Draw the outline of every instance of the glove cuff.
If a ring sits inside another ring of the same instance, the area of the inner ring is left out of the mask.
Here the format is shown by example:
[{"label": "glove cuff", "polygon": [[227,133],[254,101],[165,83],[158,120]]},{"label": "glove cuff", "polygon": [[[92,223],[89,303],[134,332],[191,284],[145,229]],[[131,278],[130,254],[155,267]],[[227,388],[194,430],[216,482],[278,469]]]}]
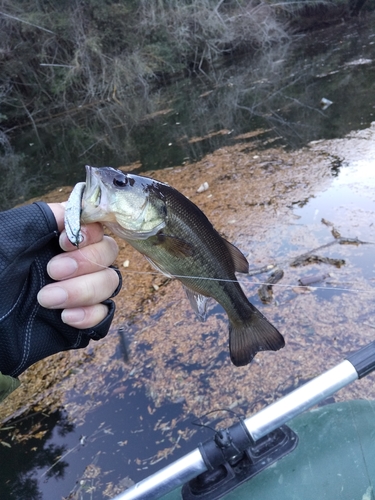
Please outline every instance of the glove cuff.
[{"label": "glove cuff", "polygon": [[94,327],[90,329],[80,330],[81,334],[89,336],[92,340],[99,340],[103,338],[108,334],[109,328],[114,316],[116,307],[114,301],[109,299],[101,302],[108,307],[108,313],[106,317],[98,324]]}]

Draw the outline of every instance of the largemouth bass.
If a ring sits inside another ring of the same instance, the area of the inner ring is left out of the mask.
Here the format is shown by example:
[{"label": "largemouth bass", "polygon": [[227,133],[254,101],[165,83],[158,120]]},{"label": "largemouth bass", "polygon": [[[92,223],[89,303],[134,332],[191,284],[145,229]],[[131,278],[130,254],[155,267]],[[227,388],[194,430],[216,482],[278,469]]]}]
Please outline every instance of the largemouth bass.
[{"label": "largemouth bass", "polygon": [[[82,223],[102,222],[118,236],[125,240],[148,259],[153,266],[164,274],[178,279],[184,287],[193,308],[201,320],[205,319],[207,297],[213,297],[225,310],[229,319],[229,346],[231,359],[234,365],[241,366],[249,364],[257,352],[265,350],[277,350],[285,346],[283,336],[247,299],[235,276],[235,272],[248,273],[249,265],[243,254],[233,245],[220,236],[208,219],[198,207],[171,186],[153,179],[127,173],[108,167],[97,168],[86,166],[86,184],[83,190],[82,182],[77,185],[76,193],[71,195],[75,205],[77,197],[82,196],[82,207],[80,218]],[[75,245],[79,242],[79,223],[77,211],[72,210],[67,217],[66,224],[68,236]]]}]

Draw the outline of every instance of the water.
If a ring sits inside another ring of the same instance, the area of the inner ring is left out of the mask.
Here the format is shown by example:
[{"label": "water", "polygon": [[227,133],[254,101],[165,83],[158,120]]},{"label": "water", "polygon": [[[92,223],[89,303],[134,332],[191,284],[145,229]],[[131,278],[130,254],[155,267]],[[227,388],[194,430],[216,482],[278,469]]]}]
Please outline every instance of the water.
[{"label": "water", "polygon": [[[13,131],[12,140],[15,153],[21,155],[16,168],[9,168],[8,178],[4,184],[3,208],[9,207],[17,201],[45,193],[49,189],[64,185],[71,185],[83,179],[85,164],[118,166],[127,164],[131,170],[145,170],[163,168],[198,160],[211,151],[239,140],[253,141],[260,138],[263,148],[276,143],[287,147],[298,148],[315,139],[341,137],[350,131],[367,127],[375,118],[375,105],[373,101],[375,76],[375,36],[373,31],[374,13],[350,23],[316,32],[310,36],[302,36],[298,41],[274,47],[270,51],[251,58],[239,58],[228,62],[210,73],[179,81],[133,103],[134,110],[132,116],[116,103],[109,103],[99,111],[87,109],[64,118],[59,117],[38,125],[38,137],[32,128]],[[260,128],[265,131],[260,137],[239,139]],[[324,110],[320,103],[323,97],[334,103]]]},{"label": "water", "polygon": [[[158,367],[158,354],[144,338],[137,336],[147,321],[156,322],[163,331],[168,328],[165,318],[169,310],[164,301],[156,307],[157,313],[149,315],[145,311],[141,322],[134,321],[133,328],[126,331],[130,346],[130,366],[123,363],[121,348],[114,331],[108,342],[114,341],[117,347],[111,357],[117,361],[117,369],[106,369],[106,358],[101,359],[100,351],[88,350],[83,366],[77,366],[77,372],[71,376],[76,382],[76,389],[63,395],[68,405],[53,413],[48,413],[48,405],[38,412],[30,411],[26,418],[16,418],[8,422],[0,437],[5,444],[0,449],[2,465],[0,477],[3,499],[40,499],[57,500],[61,498],[98,499],[110,498],[134,482],[138,481],[195,448],[202,441],[212,436],[211,429],[196,428],[193,423],[200,416],[213,427],[226,417],[225,412],[205,417],[209,410],[220,408],[233,409],[240,415],[247,415],[257,406],[263,406],[271,400],[254,381],[254,391],[247,394],[247,401],[241,400],[239,393],[248,382],[241,382],[242,374],[232,370],[235,378],[228,379],[221,373],[228,365],[227,347],[220,348],[220,332],[207,326],[202,337],[204,344],[215,344],[215,357],[194,359],[194,350],[189,363],[181,359],[178,349],[167,354],[163,363]],[[333,221],[349,237],[359,236],[371,222],[364,223],[362,217],[375,214],[375,200],[374,196],[375,174],[368,169],[372,156],[362,155],[363,161],[344,166],[327,187],[312,197],[300,208],[297,203],[291,210],[297,224],[290,224],[288,234],[279,241],[282,256],[287,256],[290,250],[300,253],[301,246],[294,240],[300,229],[325,244],[329,235],[329,229],[319,221],[323,218]],[[333,284],[328,282],[318,283],[313,295],[317,303],[331,305],[331,313],[337,306],[331,301],[336,297],[343,301],[343,307],[348,308],[347,296],[351,295],[353,302],[361,301],[359,314],[364,322],[372,322],[372,307],[365,306],[368,296],[350,294],[350,289],[360,287],[374,279],[373,244],[359,247],[335,248],[331,256],[343,257],[342,252],[346,253],[348,269],[344,268],[343,274],[333,271]],[[318,373],[309,371],[306,359],[301,370],[285,370],[278,385],[276,379],[269,384],[273,392],[271,399],[281,396]],[[318,328],[304,318],[310,309],[305,300],[298,321],[298,334],[303,337],[305,355],[309,356],[309,350],[319,351]],[[167,396],[162,404],[158,404],[158,385],[154,379],[159,372],[165,374],[168,388],[168,377],[174,373],[187,383],[178,397]],[[284,321],[296,313],[296,295],[290,288],[277,292],[280,303],[276,310],[280,320]],[[189,403],[185,391],[194,399],[209,402],[207,411],[188,413]],[[210,319],[226,324],[221,307],[216,306],[210,310]],[[135,349],[145,357],[139,364],[134,361]],[[219,390],[220,397],[212,384],[220,380],[225,383]],[[292,328],[287,327],[289,347],[293,344]],[[288,302],[293,304],[294,313],[287,313]],[[229,404],[224,386],[231,395],[233,403]],[[354,276],[361,280],[356,285],[350,284]],[[259,307],[263,306],[256,297],[251,300]],[[329,348],[334,351],[335,341],[330,339]],[[338,281],[348,290],[336,289]],[[189,330],[198,326],[190,319]],[[295,364],[298,356],[289,355]],[[362,346],[364,340],[353,340]],[[344,346],[343,353],[352,350]],[[165,340],[156,338],[156,344]],[[347,147],[355,150],[353,143]],[[325,319],[323,313],[317,320]],[[191,377],[194,385],[188,384]]]},{"label": "water", "polygon": [[[254,206],[256,224],[240,203],[248,194],[240,190],[238,196],[220,190],[219,176],[227,173],[197,162],[197,181],[213,169],[211,199],[202,196],[199,203],[217,203],[215,226],[223,219],[221,229],[243,249],[248,248],[253,267],[272,262],[283,265],[285,276],[272,304],[264,307],[257,296],[253,281],[267,277],[243,278],[246,294],[285,334],[288,346],[280,352],[257,357],[249,370],[234,369],[228,361],[226,319],[220,307],[212,306],[207,324],[196,323],[176,283],[149,292],[151,281],[139,289],[145,300],[129,319],[125,313],[132,277],[126,275],[125,306],[119,302],[119,315],[115,327],[105,341],[88,348],[82,356],[72,353],[70,373],[53,389],[60,398],[60,408],[53,413],[47,389],[44,401],[31,402],[29,411],[6,422],[0,433],[0,448],[2,499],[106,499],[197,447],[198,443],[213,435],[211,430],[192,425],[200,417],[212,426],[225,423],[226,412],[206,415],[216,408],[232,409],[246,416],[341,360],[348,352],[373,338],[374,268],[373,256],[375,200],[374,145],[373,116],[375,37],[369,25],[358,23],[302,39],[294,49],[293,61],[276,64],[281,54],[275,54],[269,66],[250,71],[245,60],[221,69],[216,83],[183,81],[164,91],[170,95],[179,90],[172,103],[174,111],[132,132],[129,160],[140,158],[143,166],[173,165],[196,159],[220,146],[244,142],[251,148],[253,139],[233,139],[259,125],[271,129],[264,134],[257,150],[230,152],[238,176],[243,174],[236,162],[239,155],[257,156],[256,162],[269,162],[267,187],[260,194],[266,201],[274,197],[273,205]],[[341,269],[317,265],[294,269],[285,264],[290,258],[332,241],[331,227],[321,223],[323,217],[345,236],[368,242],[359,246],[334,244],[321,254],[347,261]],[[285,146],[298,147],[311,140],[340,137],[357,128],[351,140],[313,143],[305,160],[312,171],[306,175],[301,152],[289,157]],[[82,156],[82,162],[111,163],[120,158],[103,148],[103,156],[93,147]],[[331,276],[307,291],[297,286],[299,276],[325,272]],[[71,168],[60,172],[55,182],[67,183],[82,179],[76,159]],[[368,382],[342,397],[375,397],[372,378]],[[131,359],[125,364],[117,332],[118,326],[125,326]],[[195,110],[194,120],[188,106],[207,90],[213,90]],[[226,129],[230,132],[190,143],[187,139]],[[61,152],[48,161],[55,174],[61,166]],[[331,162],[314,177],[317,166],[310,158],[324,162],[327,156]],[[322,96],[334,102],[324,113],[317,105]],[[65,147],[65,161],[68,165],[75,153]],[[242,216],[248,225],[226,222]],[[221,209],[228,197],[234,208]],[[279,160],[280,165],[267,159],[269,153]],[[26,152],[29,158],[40,158],[37,154]],[[280,147],[270,152],[270,144]],[[293,165],[296,157],[303,163]],[[283,69],[272,79],[279,66]],[[368,58],[373,62],[357,63]]]}]

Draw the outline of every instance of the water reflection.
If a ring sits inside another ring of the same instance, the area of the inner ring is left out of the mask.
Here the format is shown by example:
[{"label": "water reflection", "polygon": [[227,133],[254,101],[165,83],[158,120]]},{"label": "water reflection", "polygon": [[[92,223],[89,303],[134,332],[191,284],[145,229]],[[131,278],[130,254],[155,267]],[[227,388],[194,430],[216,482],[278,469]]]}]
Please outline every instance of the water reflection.
[{"label": "water reflection", "polygon": [[[83,436],[81,428],[74,426],[69,420],[68,414],[63,410],[48,414],[44,412],[32,413],[21,421],[11,419],[2,430],[1,438],[12,445],[1,447],[1,461],[0,480],[2,485],[1,500],[35,500],[110,498],[143,477],[147,471],[157,470],[162,462],[178,448],[180,452],[187,453],[192,444],[208,437],[208,433],[203,430],[188,443],[181,439],[184,432],[192,433],[183,429],[187,426],[192,427],[191,417],[183,417],[183,401],[165,405],[161,408],[155,408],[149,394],[135,385],[117,385],[109,401],[105,398],[101,402],[102,406],[86,418]],[[153,437],[150,441],[150,431]]]},{"label": "water reflection", "polygon": [[[291,44],[280,45],[251,59],[245,57],[232,60],[211,72],[177,82],[132,100],[132,107],[128,103],[114,102],[102,103],[98,106],[78,108],[64,117],[51,118],[47,123],[39,123],[36,137],[34,129],[13,130],[14,159],[5,151],[3,162],[8,172],[3,207],[10,206],[19,197],[26,197],[59,185],[73,184],[82,179],[83,164],[119,166],[139,160],[142,170],[168,167],[199,159],[209,152],[238,140],[252,140],[256,138],[236,139],[241,135],[260,128],[264,128],[264,134],[259,138],[264,146],[277,143],[291,147],[299,147],[314,139],[341,137],[353,129],[364,128],[374,119],[375,111],[372,103],[375,60],[375,36],[373,32],[374,15],[316,33],[311,37],[302,37]],[[328,109],[322,110],[320,104],[322,97],[334,102]]]},{"label": "water reflection", "polygon": [[66,444],[57,444],[53,437],[54,432],[63,439],[74,430],[74,426],[69,420],[67,414],[63,411],[57,411],[51,414],[39,412],[30,414],[19,421],[10,421],[6,427],[2,429],[1,436],[2,441],[0,479],[1,485],[1,495],[4,500],[13,499],[22,499],[39,500],[43,497],[39,483],[41,470],[45,470],[45,480],[51,479],[60,480],[64,479],[69,463],[62,458],[68,449]]}]

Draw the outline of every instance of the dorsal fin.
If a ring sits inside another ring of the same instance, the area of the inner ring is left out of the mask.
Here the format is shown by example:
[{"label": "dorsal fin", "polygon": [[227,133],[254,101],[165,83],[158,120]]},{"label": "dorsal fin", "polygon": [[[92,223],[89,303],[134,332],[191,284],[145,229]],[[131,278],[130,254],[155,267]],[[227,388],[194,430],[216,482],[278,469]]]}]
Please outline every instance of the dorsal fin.
[{"label": "dorsal fin", "polygon": [[235,267],[235,271],[238,272],[247,274],[249,271],[249,264],[246,258],[239,249],[225,239],[223,237],[223,240],[227,247],[231,255]]}]

